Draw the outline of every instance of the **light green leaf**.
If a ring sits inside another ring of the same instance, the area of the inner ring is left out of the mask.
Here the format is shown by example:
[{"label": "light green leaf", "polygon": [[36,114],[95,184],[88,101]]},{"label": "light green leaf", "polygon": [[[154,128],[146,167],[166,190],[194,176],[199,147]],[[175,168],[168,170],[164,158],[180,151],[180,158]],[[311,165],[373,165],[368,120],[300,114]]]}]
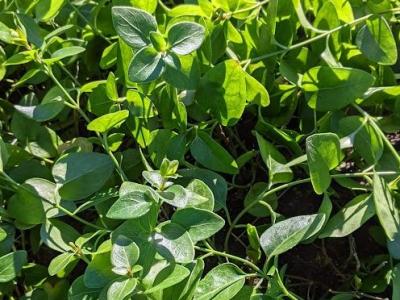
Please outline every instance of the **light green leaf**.
[{"label": "light green leaf", "polygon": [[178,263],[189,263],[193,261],[195,252],[193,243],[190,237],[188,232],[181,226],[177,224],[171,222],[167,222],[162,224],[157,228],[155,233],[151,236],[151,241],[158,253],[166,259],[170,261],[174,261]]},{"label": "light green leaf", "polygon": [[12,252],[0,257],[0,283],[2,283],[10,281],[14,279],[20,272],[22,268],[27,262],[27,255],[26,251],[22,250],[17,250],[19,251]]},{"label": "light green leaf", "polygon": [[266,255],[269,260],[275,256],[283,253],[291,249],[300,243],[300,242],[310,238],[316,234],[321,228],[324,223],[325,216],[322,214],[315,214],[313,215],[306,215],[293,217],[280,222],[276,223],[266,230],[260,237],[260,244]]},{"label": "light green leaf", "polygon": [[79,233],[71,226],[63,222],[56,219],[52,219],[47,221],[46,223],[41,226],[40,233],[41,240],[50,248],[56,251],[61,252],[67,252],[71,250],[70,243],[75,241],[79,237]]},{"label": "light green leaf", "polygon": [[373,196],[375,207],[376,213],[381,224],[389,240],[394,240],[399,231],[400,225],[400,219],[399,212],[396,206],[396,203],[392,195],[390,190],[385,181],[384,178],[374,173],[373,182]]},{"label": "light green leaf", "polygon": [[66,252],[59,255],[52,259],[48,267],[48,271],[50,276],[53,276],[64,270],[68,265],[78,259],[73,255],[75,254],[70,252]]},{"label": "light green leaf", "polygon": [[120,234],[115,240],[112,245],[111,258],[111,262],[113,266],[113,272],[119,275],[127,275],[131,272],[132,268],[138,260],[139,258],[140,251],[138,247],[135,242],[128,238]]},{"label": "light green leaf", "polygon": [[350,104],[354,103],[356,99],[362,97],[366,91],[370,88],[375,80],[373,76],[366,72],[358,69],[318,66],[307,71],[302,78],[302,89],[306,92],[312,93],[309,102],[309,106],[319,111],[325,111],[338,110]]},{"label": "light green leaf", "polygon": [[198,49],[201,45],[204,39],[205,31],[204,27],[196,23],[190,22],[181,22],[175,24],[169,28],[167,35],[171,51],[179,55],[186,55]]},{"label": "light green leaf", "polygon": [[132,182],[124,182],[121,186],[119,193],[119,197],[117,201],[113,204],[107,213],[107,217],[114,219],[130,219],[137,218],[147,213],[150,209],[153,204],[153,202],[158,200],[157,196],[153,190],[150,187]]},{"label": "light green leaf", "polygon": [[246,87],[247,99],[250,103],[254,103],[263,107],[265,107],[269,105],[270,104],[270,100],[268,92],[264,86],[256,79],[249,74],[247,72],[245,77]]},{"label": "light green leaf", "polygon": [[9,154],[5,144],[2,137],[0,135],[0,171],[1,173],[4,169],[5,164],[6,165],[9,158]]},{"label": "light green leaf", "polygon": [[116,127],[120,125],[127,119],[129,115],[129,111],[127,110],[122,110],[115,112],[107,114],[106,114],[97,118],[92,121],[87,125],[87,129],[91,131],[95,131],[100,133],[104,133],[115,127]]},{"label": "light green leaf", "polygon": [[190,275],[190,271],[183,266],[177,264],[173,264],[168,266],[160,271],[155,278],[151,288],[145,290],[144,294],[151,294],[163,290],[180,282]]},{"label": "light green leaf", "polygon": [[216,300],[221,300],[230,299],[234,297],[240,290],[243,286],[245,282],[245,276],[243,272],[235,265],[230,263],[226,263],[218,266],[209,271],[203,279],[199,283],[196,289],[194,300],[207,300],[211,299]]},{"label": "light green leaf", "polygon": [[43,60],[47,63],[53,63],[57,61],[59,61],[65,58],[77,55],[85,51],[86,49],[82,47],[78,46],[72,46],[68,47],[62,48],[52,53],[51,58]]},{"label": "light green leaf", "polygon": [[209,238],[222,229],[225,223],[224,219],[219,216],[213,212],[201,209],[195,208],[185,208],[175,212],[171,219],[172,222],[178,224],[184,228],[189,234],[193,242],[196,243],[199,241]]},{"label": "light green leaf", "polygon": [[121,277],[112,272],[112,266],[110,258],[111,245],[111,241],[107,240],[101,244],[97,250],[97,253],[95,254],[85,270],[84,277],[84,282],[87,288],[102,288],[109,283],[114,280]]},{"label": "light green leaf", "polygon": [[210,109],[212,113],[223,126],[232,126],[237,123],[242,115],[246,105],[247,94],[246,91],[246,74],[239,63],[234,60],[226,60],[220,63],[207,72],[200,81],[200,85],[196,93],[196,98],[200,105],[206,110]]},{"label": "light green leaf", "polygon": [[52,170],[52,174],[59,188],[59,193],[62,198],[66,200],[78,200],[83,199],[98,191],[102,187],[112,174],[114,167],[113,163],[107,155],[96,153],[86,153],[81,152],[77,153],[70,153],[63,156],[55,163]]},{"label": "light green leaf", "polygon": [[322,231],[319,235],[319,238],[334,237],[343,237],[348,235],[352,233],[358,229],[366,222],[375,215],[375,210],[372,195],[368,195],[364,194],[356,197],[349,202],[336,214],[328,221],[326,225]]},{"label": "light green leaf", "polygon": [[338,166],[341,160],[342,156],[339,139],[337,135],[332,133],[323,133],[310,136],[306,139],[306,144],[307,160],[310,172],[311,181],[314,189],[317,194],[321,194],[327,190],[331,183],[330,170]]},{"label": "light green leaf", "polygon": [[107,299],[119,300],[123,300],[131,294],[135,289],[137,285],[137,279],[135,278],[119,278],[112,282],[107,291]]},{"label": "light green leaf", "polygon": [[129,66],[128,75],[130,80],[134,82],[141,83],[145,83],[153,81],[157,79],[164,73],[165,69],[165,63],[161,53],[157,52],[151,45],[138,51],[134,56]]},{"label": "light green leaf", "polygon": [[396,42],[394,38],[390,27],[386,20],[382,15],[380,17],[367,20],[365,25],[361,28],[357,35],[356,40],[357,45],[365,56],[370,60],[379,64],[384,65],[392,65],[396,63],[398,54],[397,53],[397,49]]},{"label": "light green leaf", "polygon": [[16,54],[15,54],[6,60],[3,64],[4,66],[8,66],[24,64],[32,61],[33,59],[34,61],[35,50],[28,50],[26,51],[22,51]]},{"label": "light green leaf", "polygon": [[157,31],[157,23],[155,18],[147,12],[141,9],[134,8],[130,7],[118,6],[114,6],[112,9],[112,15],[114,27],[121,38],[129,45],[134,48],[142,48],[150,44],[149,36],[151,31]]},{"label": "light green leaf", "polygon": [[229,174],[238,174],[238,167],[236,162],[227,150],[220,145],[214,140],[205,132],[198,130],[195,138],[190,146],[191,153],[197,162],[208,168],[212,170]]},{"label": "light green leaf", "polygon": [[39,3],[35,6],[36,18],[43,22],[47,22],[54,18],[60,11],[64,4],[65,4],[66,0],[42,0],[37,2]]}]

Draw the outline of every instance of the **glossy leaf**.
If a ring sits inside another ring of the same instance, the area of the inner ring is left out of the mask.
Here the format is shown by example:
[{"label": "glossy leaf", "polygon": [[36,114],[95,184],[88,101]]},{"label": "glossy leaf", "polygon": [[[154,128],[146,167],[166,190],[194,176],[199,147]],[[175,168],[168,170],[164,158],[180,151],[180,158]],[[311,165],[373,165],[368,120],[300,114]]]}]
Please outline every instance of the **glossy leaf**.
[{"label": "glossy leaf", "polygon": [[236,295],[240,290],[243,286],[245,282],[245,276],[243,273],[235,264],[226,263],[218,266],[209,271],[206,275],[200,282],[197,287],[195,294],[194,299],[198,300],[215,299],[230,299]]},{"label": "glossy leaf", "polygon": [[167,35],[170,46],[170,50],[175,53],[181,55],[186,55],[198,49],[201,45],[204,39],[205,31],[204,27],[196,23],[188,22],[181,22],[175,24],[169,28]]},{"label": "glossy leaf", "polygon": [[161,53],[157,52],[151,45],[138,51],[134,56],[129,66],[128,75],[130,80],[134,82],[145,83],[150,82],[157,79],[164,73],[165,69],[165,63]]},{"label": "glossy leaf", "polygon": [[324,215],[315,214],[313,215],[308,215],[293,217],[276,223],[266,230],[260,237],[260,243],[262,248],[269,260],[275,256],[283,253],[291,249],[301,242],[315,235],[321,228],[324,222]]},{"label": "glossy leaf", "polygon": [[212,236],[219,231],[223,227],[225,223],[223,219],[216,214],[209,211],[196,208],[185,208],[175,212],[171,219],[172,222],[178,224],[184,228],[189,234],[191,238],[194,243],[208,238]]},{"label": "glossy leaf", "polygon": [[137,48],[142,48],[150,44],[149,35],[151,31],[157,31],[157,23],[154,17],[147,12],[143,10],[135,8],[129,7],[117,6],[112,7],[112,15],[113,19],[114,27],[119,35],[126,43],[132,47]]}]

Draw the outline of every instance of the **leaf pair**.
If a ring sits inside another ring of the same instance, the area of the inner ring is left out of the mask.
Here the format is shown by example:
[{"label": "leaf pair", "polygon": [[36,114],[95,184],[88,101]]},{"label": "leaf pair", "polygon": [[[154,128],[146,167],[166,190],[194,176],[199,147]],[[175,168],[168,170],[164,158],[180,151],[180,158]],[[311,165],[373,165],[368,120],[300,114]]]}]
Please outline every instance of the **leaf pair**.
[{"label": "leaf pair", "polygon": [[155,18],[143,10],[129,7],[123,7],[117,6],[112,9],[113,22],[115,29],[121,38],[129,45],[137,50],[129,66],[128,73],[129,78],[134,82],[143,83],[149,82],[157,79],[165,72],[167,68],[180,69],[180,62],[177,55],[186,55],[191,53],[199,48],[203,42],[205,30],[203,26],[192,22],[183,22],[177,23],[171,26],[168,31],[165,39],[163,35],[158,32],[157,23]]}]

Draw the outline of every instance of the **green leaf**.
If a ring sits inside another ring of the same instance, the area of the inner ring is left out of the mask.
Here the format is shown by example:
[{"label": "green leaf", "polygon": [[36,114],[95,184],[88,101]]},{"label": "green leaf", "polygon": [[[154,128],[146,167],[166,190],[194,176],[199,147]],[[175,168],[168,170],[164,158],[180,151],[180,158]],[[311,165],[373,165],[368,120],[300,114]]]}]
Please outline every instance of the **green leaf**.
[{"label": "green leaf", "polygon": [[62,198],[66,200],[78,200],[83,199],[98,191],[102,187],[112,174],[114,167],[113,163],[107,155],[96,153],[81,153],[70,153],[63,156],[55,163],[52,170],[52,174],[56,182],[59,186],[59,193]]},{"label": "green leaf", "polygon": [[60,11],[66,1],[64,0],[42,0],[37,2],[39,3],[35,6],[36,18],[43,22],[47,22],[54,18]]},{"label": "green leaf", "polygon": [[170,160],[175,160],[182,161],[184,156],[185,150],[186,140],[185,135],[176,133],[168,129],[159,129],[152,131],[152,141],[148,148],[149,153],[152,160],[157,167],[160,167],[162,162],[164,158],[168,158]]},{"label": "green leaf", "polygon": [[38,122],[44,122],[50,120],[54,118],[63,110],[64,106],[64,100],[60,97],[56,97],[52,99],[50,99],[47,101],[43,100],[41,104],[33,106],[28,106],[14,105],[14,108],[19,112],[25,116]]},{"label": "green leaf", "polygon": [[385,181],[384,178],[374,173],[373,182],[373,196],[375,207],[376,213],[381,224],[387,237],[390,241],[394,240],[399,231],[400,225],[400,219],[399,212],[396,206],[396,203],[392,195],[390,190]]},{"label": "green leaf", "polygon": [[136,278],[119,278],[112,282],[107,291],[107,299],[123,300],[131,294],[132,294],[136,287],[138,282]]},{"label": "green leaf", "polygon": [[392,298],[390,299],[395,300],[400,300],[400,264],[398,264],[394,266],[392,272],[392,281],[393,285]]},{"label": "green leaf", "polygon": [[0,135],[0,172],[3,172],[4,168],[5,164],[6,165],[9,158],[9,154],[5,143],[4,142],[2,137]]},{"label": "green leaf", "polygon": [[157,23],[155,18],[145,11],[140,9],[130,7],[118,6],[114,6],[112,9],[112,15],[114,27],[121,38],[129,45],[134,48],[142,48],[149,45],[150,41],[149,36],[151,31],[157,31]]},{"label": "green leaf", "polygon": [[130,80],[134,82],[141,83],[147,83],[153,81],[157,79],[164,73],[165,69],[165,63],[162,54],[156,51],[152,46],[148,46],[138,51],[134,56],[129,66],[128,75]]},{"label": "green leaf", "polygon": [[319,238],[334,237],[343,237],[348,235],[352,233],[358,229],[372,217],[375,215],[375,210],[373,202],[372,195],[363,194],[356,197],[349,202],[336,214],[329,220],[322,231],[319,235]]},{"label": "green leaf", "polygon": [[305,92],[312,93],[309,102],[309,106],[319,111],[327,111],[338,110],[350,104],[354,103],[356,99],[362,97],[367,90],[371,87],[375,80],[373,76],[366,72],[358,69],[318,66],[307,71],[302,78],[302,87]]},{"label": "green leaf", "polygon": [[245,76],[246,87],[247,99],[250,103],[254,103],[263,107],[265,107],[269,105],[270,104],[270,100],[268,92],[264,86],[256,79],[249,74],[247,72]]},{"label": "green leaf", "polygon": [[342,158],[342,154],[340,148],[340,142],[338,136],[332,133],[322,133],[309,136],[306,140],[306,145],[307,159],[310,172],[311,181],[315,191],[317,194],[321,194],[327,190],[331,183],[330,170],[331,170],[338,166]]},{"label": "green leaf", "polygon": [[50,59],[45,59],[44,61],[47,63],[53,63],[57,61],[59,61],[65,58],[77,55],[85,51],[86,49],[82,47],[78,46],[71,46],[69,47],[62,48],[52,53],[52,54]]},{"label": "green leaf", "polygon": [[167,222],[160,225],[152,236],[151,241],[158,253],[166,259],[170,261],[174,261],[178,263],[189,263],[193,261],[195,252],[193,243],[188,232],[181,226],[177,224],[171,222]]},{"label": "green leaf", "polygon": [[246,93],[246,74],[239,63],[234,60],[225,60],[208,71],[200,81],[200,85],[196,93],[197,102],[206,110],[210,109],[212,113],[223,126],[232,126],[237,123],[242,115],[246,105],[247,94]]},{"label": "green leaf", "polygon": [[165,81],[177,88],[187,90],[196,90],[200,80],[200,67],[198,58],[193,54],[192,55],[178,56],[179,62],[174,65],[170,64],[166,64],[164,76]]},{"label": "green leaf", "polygon": [[30,50],[26,51],[22,51],[16,54],[15,54],[6,60],[3,64],[5,66],[9,66],[16,65],[25,64],[34,60],[35,50]]},{"label": "green leaf", "polygon": [[243,286],[245,282],[245,276],[243,272],[235,265],[230,263],[226,263],[218,266],[209,271],[206,275],[200,282],[197,287],[194,299],[196,300],[221,299],[230,299],[234,297],[240,290]]},{"label": "green leaf", "polygon": [[265,217],[271,215],[271,210],[275,210],[277,207],[277,198],[275,194],[271,194],[267,196],[262,198],[262,195],[269,189],[267,183],[258,182],[251,186],[251,187],[245,198],[244,203],[245,208],[254,202],[259,201],[260,200],[270,206],[270,210],[265,204],[257,204],[247,211],[252,215],[258,217]]},{"label": "green leaf", "polygon": [[190,22],[179,22],[170,27],[167,34],[168,40],[170,47],[170,51],[171,51],[179,55],[185,55],[189,54],[198,49],[201,45],[204,39],[205,31],[204,27],[196,23]]},{"label": "green leaf", "polygon": [[84,279],[83,276],[81,276],[76,279],[75,279],[70,288],[68,292],[68,299],[73,300],[94,300],[99,299],[99,296],[100,290],[96,289],[87,288],[84,283]]},{"label": "green leaf", "polygon": [[395,65],[398,56],[396,42],[393,35],[390,27],[388,23],[384,17],[382,16],[376,18],[370,19],[367,20],[365,25],[360,29],[357,35],[356,40],[357,45],[365,56],[370,60],[377,63],[381,65]]},{"label": "green leaf", "polygon": [[191,207],[193,208],[186,208],[176,211],[173,215],[171,219],[172,222],[178,224],[184,228],[189,234],[193,242],[196,243],[199,241],[209,238],[222,229],[225,223],[224,219],[214,213],[210,211],[205,210]]},{"label": "green leaf", "polygon": [[95,131],[100,133],[104,133],[115,127],[119,126],[120,125],[127,119],[129,115],[129,111],[127,110],[122,110],[112,113],[106,114],[97,118],[92,121],[87,125],[87,129],[91,131]]},{"label": "green leaf", "polygon": [[256,132],[256,137],[262,159],[268,168],[269,172],[269,179],[271,183],[283,183],[290,182],[293,178],[293,173],[290,167],[286,166],[286,158],[277,150],[275,146],[266,140],[263,136]]},{"label": "green leaf", "polygon": [[48,267],[48,271],[50,276],[53,276],[64,270],[69,264],[77,260],[77,259],[74,255],[74,253],[68,252],[59,255],[52,259]]},{"label": "green leaf", "polygon": [[190,275],[190,271],[182,265],[173,264],[165,268],[160,271],[155,278],[151,288],[145,290],[144,294],[151,294],[163,290],[180,282]]},{"label": "green leaf", "polygon": [[[200,179],[201,183],[197,182],[200,180],[193,180],[193,183],[189,184],[186,188],[200,195],[209,199],[209,201],[202,203],[203,205],[195,206],[199,208],[217,211],[226,206],[227,194],[227,184],[224,178],[220,175],[212,171],[205,169],[195,168],[190,169],[184,169],[179,171],[179,174],[189,179]],[[207,189],[204,183],[205,183],[208,187]],[[211,190],[212,194],[209,194]],[[214,200],[215,202],[215,208],[214,205]]]},{"label": "green leaf", "polygon": [[260,237],[260,244],[268,259],[269,260],[275,256],[283,253],[291,249],[303,241],[315,235],[321,228],[324,222],[325,216],[322,214],[315,214],[313,215],[307,215],[292,217],[280,222],[276,223],[266,230]]},{"label": "green leaf", "polygon": [[137,245],[130,239],[120,234],[116,239],[113,244],[111,254],[111,260],[113,267],[113,272],[119,275],[127,275],[131,273],[132,268],[138,260],[139,258],[140,251]]},{"label": "green leaf", "polygon": [[75,242],[78,237],[79,237],[79,233],[71,226],[61,221],[54,219],[48,221],[41,226],[40,233],[40,237],[43,242],[50,248],[56,251],[61,252],[67,252],[71,250],[70,243]]},{"label": "green leaf", "polygon": [[190,151],[195,160],[204,166],[212,170],[229,174],[238,174],[238,167],[236,162],[232,156],[220,145],[214,140],[205,132],[198,130],[195,138],[190,146]]},{"label": "green leaf", "polygon": [[112,266],[110,258],[111,245],[111,241],[107,240],[100,245],[86,269],[84,275],[84,282],[87,288],[102,288],[110,282],[121,277],[112,272]]},{"label": "green leaf", "polygon": [[130,219],[137,218],[147,213],[150,209],[153,204],[153,202],[158,200],[157,196],[153,190],[150,187],[131,182],[124,182],[121,186],[119,193],[119,197],[117,201],[113,204],[107,213],[107,218],[118,219]]},{"label": "green leaf", "polygon": [[17,250],[19,251],[12,252],[0,257],[0,283],[2,283],[7,282],[12,280],[20,273],[22,268],[27,262],[27,255],[26,251],[22,250]]},{"label": "green leaf", "polygon": [[[353,145],[354,150],[370,165],[376,164],[379,161],[383,154],[384,147],[383,142],[381,137],[369,123],[365,124],[363,117],[353,116],[342,118],[339,122],[339,131],[342,136],[354,136]],[[354,137],[355,131],[356,133]]]}]

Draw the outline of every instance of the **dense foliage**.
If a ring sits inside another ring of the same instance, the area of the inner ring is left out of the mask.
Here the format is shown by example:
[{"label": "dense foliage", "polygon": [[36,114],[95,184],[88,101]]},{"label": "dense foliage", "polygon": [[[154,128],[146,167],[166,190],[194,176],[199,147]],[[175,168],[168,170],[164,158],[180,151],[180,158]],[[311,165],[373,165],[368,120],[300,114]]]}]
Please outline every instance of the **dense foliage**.
[{"label": "dense foliage", "polygon": [[400,217],[399,202],[400,156],[398,150],[400,123],[400,67],[397,50],[400,44],[400,2],[395,0],[213,0],[160,1],[153,0],[0,0],[0,299],[157,299],[161,300],[296,299],[400,299]]}]

